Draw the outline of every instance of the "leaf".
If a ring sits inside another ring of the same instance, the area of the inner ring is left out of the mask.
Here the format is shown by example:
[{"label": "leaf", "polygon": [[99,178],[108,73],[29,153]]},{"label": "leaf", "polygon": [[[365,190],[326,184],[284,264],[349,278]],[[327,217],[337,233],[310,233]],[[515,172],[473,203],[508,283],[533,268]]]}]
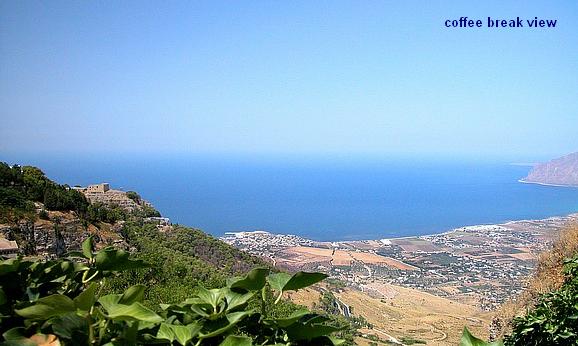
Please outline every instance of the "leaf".
[{"label": "leaf", "polygon": [[229,335],[218,345],[221,346],[251,346],[253,345],[252,340],[251,338],[245,336]]},{"label": "leaf", "polygon": [[262,289],[266,282],[266,278],[270,271],[268,268],[254,268],[248,273],[243,277],[239,277],[228,280],[228,286],[232,289],[236,288],[245,290],[250,291],[256,291]]},{"label": "leaf", "polygon": [[1,286],[0,289],[0,305],[2,305],[6,303],[7,301],[6,296],[4,291]]},{"label": "leaf", "polygon": [[111,247],[108,247],[98,252],[95,258],[95,266],[98,270],[103,271],[118,271],[142,268],[150,266],[141,260],[133,260],[129,259],[129,253],[123,250],[116,249]]},{"label": "leaf", "polygon": [[255,292],[251,292],[244,294],[242,294],[236,293],[232,291],[228,291],[225,295],[225,299],[227,302],[227,310],[231,312],[237,308],[244,306],[255,294]]},{"label": "leaf", "polygon": [[15,272],[18,268],[21,262],[20,259],[16,258],[12,258],[12,259],[5,260],[0,262],[0,275],[3,275],[8,273]]},{"label": "leaf", "polygon": [[52,331],[56,334],[61,338],[70,340],[74,340],[74,344],[89,344],[88,336],[89,332],[89,326],[86,319],[79,316],[75,313],[69,313],[54,319],[52,322]]},{"label": "leaf", "polygon": [[473,336],[465,326],[464,328],[460,342],[460,346],[503,346],[503,345],[502,341],[488,342],[486,342]]},{"label": "leaf", "polygon": [[289,317],[272,320],[274,323],[283,328],[288,326],[296,322],[303,317],[311,313],[311,312],[306,309],[301,309],[292,313]]},{"label": "leaf", "polygon": [[117,304],[112,305],[107,309],[108,317],[115,320],[135,321],[133,320],[158,323],[164,320],[158,315],[154,312],[138,302],[136,302],[129,305]]},{"label": "leaf", "polygon": [[197,295],[200,300],[204,303],[211,305],[215,311],[216,312],[218,306],[223,297],[225,292],[224,289],[214,289],[208,290],[202,286],[198,288],[198,291]]},{"label": "leaf", "polygon": [[291,279],[291,275],[288,274],[283,272],[279,272],[281,273],[276,273],[268,275],[266,279],[270,286],[275,290],[279,292],[282,292],[284,287],[289,281]]},{"label": "leaf", "polygon": [[321,273],[298,272],[292,276],[288,283],[284,286],[283,290],[286,291],[292,290],[296,290],[310,286],[314,284],[323,280],[328,277],[328,275]]},{"label": "leaf", "polygon": [[84,311],[89,311],[91,307],[95,304],[96,300],[96,295],[95,297],[96,290],[98,286],[96,283],[91,283],[87,288],[76,297],[74,299],[74,303],[77,309]]},{"label": "leaf", "polygon": [[178,325],[174,325],[166,323],[162,323],[158,331],[156,338],[168,340],[172,343],[176,339],[181,345],[185,345],[196,336],[199,332],[202,326],[198,324],[194,323],[190,324],[186,326]]},{"label": "leaf", "polygon": [[25,318],[32,319],[45,320],[58,315],[76,311],[76,308],[73,300],[68,297],[63,295],[57,294],[38,299],[34,305],[14,311],[19,315]]},{"label": "leaf", "polygon": [[171,344],[175,339],[176,337],[172,329],[169,324],[165,323],[161,323],[161,324],[156,336],[157,339],[163,339],[168,340]]},{"label": "leaf", "polygon": [[16,327],[8,330],[2,334],[2,337],[6,340],[11,340],[25,338],[26,330],[26,328],[22,327]]},{"label": "leaf", "polygon": [[108,311],[112,306],[118,304],[122,296],[121,294],[111,294],[100,297],[97,301],[102,305],[104,309]]},{"label": "leaf", "polygon": [[200,334],[199,338],[203,339],[210,338],[221,334],[226,332],[233,327],[238,323],[245,317],[253,313],[252,311],[243,311],[231,313],[226,315],[226,319],[224,325],[206,334]]},{"label": "leaf", "polygon": [[144,298],[145,289],[145,285],[134,285],[127,289],[122,295],[118,303],[127,305],[131,304],[135,302],[142,302]]},{"label": "leaf", "polygon": [[307,287],[324,279],[328,277],[326,274],[320,273],[297,272],[292,276],[286,273],[280,273],[270,274],[267,278],[268,283],[270,284],[272,288],[279,292],[275,304],[281,299],[283,292],[291,290],[297,290],[302,288]]},{"label": "leaf", "polygon": [[93,257],[92,249],[93,241],[93,237],[91,235],[82,242],[82,253],[84,257],[88,259],[92,259]]},{"label": "leaf", "polygon": [[328,325],[310,324],[294,323],[286,328],[288,337],[294,340],[310,340],[318,337],[325,336],[337,331],[341,330],[342,328],[332,326]]}]

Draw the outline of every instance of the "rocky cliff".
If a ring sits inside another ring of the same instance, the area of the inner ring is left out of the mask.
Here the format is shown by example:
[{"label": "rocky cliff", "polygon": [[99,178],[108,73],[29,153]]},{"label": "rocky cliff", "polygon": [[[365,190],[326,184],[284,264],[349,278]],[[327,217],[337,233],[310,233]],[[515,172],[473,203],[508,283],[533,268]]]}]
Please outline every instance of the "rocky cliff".
[{"label": "rocky cliff", "polygon": [[545,163],[537,164],[530,172],[527,177],[524,178],[520,181],[528,183],[549,184],[567,186],[578,186],[578,152],[576,152],[550,161]]}]

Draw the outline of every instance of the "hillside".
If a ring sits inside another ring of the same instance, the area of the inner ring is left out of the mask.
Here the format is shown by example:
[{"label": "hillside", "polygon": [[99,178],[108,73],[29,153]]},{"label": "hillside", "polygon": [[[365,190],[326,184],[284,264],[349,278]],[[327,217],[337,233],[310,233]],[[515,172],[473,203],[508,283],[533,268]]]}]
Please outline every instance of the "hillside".
[{"label": "hillside", "polygon": [[578,186],[578,152],[577,152],[543,163],[537,164],[525,178],[521,179],[521,182],[542,184],[546,184],[566,186]]},{"label": "hillside", "polygon": [[[83,188],[74,188],[51,181],[38,167],[11,165],[0,162],[0,244],[4,255],[14,256],[18,254],[46,258],[60,257],[71,251],[81,250],[81,243],[90,236],[94,237],[96,249],[110,245],[132,251],[134,255],[154,264],[150,269],[124,274],[110,283],[117,290],[123,289],[137,282],[154,286],[150,294],[155,296],[154,302],[171,302],[176,301],[195,286],[201,283],[207,287],[224,284],[226,277],[244,273],[257,266],[267,266],[266,262],[233,247],[199,230],[180,226],[160,225],[148,221],[161,214],[135,192],[112,192],[102,196],[86,194]],[[117,204],[118,200],[125,203]]]}]

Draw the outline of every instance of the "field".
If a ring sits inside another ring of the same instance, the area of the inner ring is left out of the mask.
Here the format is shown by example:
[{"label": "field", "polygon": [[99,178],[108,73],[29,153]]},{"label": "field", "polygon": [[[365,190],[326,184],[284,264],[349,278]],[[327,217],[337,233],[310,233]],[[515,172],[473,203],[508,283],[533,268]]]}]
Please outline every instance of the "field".
[{"label": "field", "polygon": [[473,307],[415,290],[389,285],[388,290],[392,292],[389,299],[378,299],[372,298],[362,292],[348,289],[335,295],[343,302],[351,306],[354,314],[363,316],[374,325],[373,329],[363,330],[368,334],[373,334],[383,339],[387,339],[386,335],[393,336],[398,340],[411,339],[426,341],[428,345],[457,345],[465,325],[477,335],[486,337],[487,329],[489,323],[488,316],[480,313]]},{"label": "field", "polygon": [[316,262],[321,263],[325,262],[335,266],[348,266],[355,262],[361,262],[365,264],[382,265],[404,270],[414,270],[414,267],[394,259],[372,253],[349,250],[339,250],[311,247],[300,246],[287,248],[284,252],[287,256],[282,260],[288,264],[292,263],[307,263]]}]

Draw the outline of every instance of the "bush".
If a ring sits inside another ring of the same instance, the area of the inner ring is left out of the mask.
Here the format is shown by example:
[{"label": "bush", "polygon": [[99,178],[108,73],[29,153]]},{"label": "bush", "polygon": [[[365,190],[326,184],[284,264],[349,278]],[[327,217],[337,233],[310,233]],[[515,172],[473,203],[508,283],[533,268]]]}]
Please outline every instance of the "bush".
[{"label": "bush", "polygon": [[524,316],[515,318],[513,322],[513,330],[511,334],[505,338],[505,345],[578,345],[578,256],[565,262],[564,269],[566,276],[566,280],[560,289],[542,295],[535,307]]},{"label": "bush", "polygon": [[[266,268],[256,268],[243,277],[229,278],[225,287],[215,289],[197,288],[196,294],[178,304],[162,305],[156,311],[143,305],[146,287],[141,285],[132,286],[121,294],[103,294],[102,289],[107,278],[119,271],[145,267],[147,263],[129,258],[129,253],[109,247],[96,253],[92,253],[92,239],[88,238],[82,245],[83,252],[71,254],[70,258],[51,261],[29,261],[18,258],[0,262],[0,329],[6,345],[36,345],[35,340],[52,340],[55,344],[126,345],[146,344],[183,345],[271,345],[282,343],[286,345],[336,345],[342,342],[330,335],[340,329],[328,324],[328,318],[303,309],[295,311],[289,316],[281,318],[269,317],[267,300],[268,292],[275,292],[275,304],[279,303],[284,292],[303,288],[325,279],[325,274],[300,272],[293,275],[282,273],[272,273]],[[251,309],[248,304],[253,298],[260,302],[258,309]]]},{"label": "bush", "polygon": [[[537,304],[524,315],[513,320],[513,329],[510,335],[504,338],[503,346],[559,345],[578,345],[578,256],[564,262],[565,281],[560,288],[551,292],[540,295]],[[472,336],[467,329],[464,329],[461,345],[502,345],[502,342],[486,343]]]}]

